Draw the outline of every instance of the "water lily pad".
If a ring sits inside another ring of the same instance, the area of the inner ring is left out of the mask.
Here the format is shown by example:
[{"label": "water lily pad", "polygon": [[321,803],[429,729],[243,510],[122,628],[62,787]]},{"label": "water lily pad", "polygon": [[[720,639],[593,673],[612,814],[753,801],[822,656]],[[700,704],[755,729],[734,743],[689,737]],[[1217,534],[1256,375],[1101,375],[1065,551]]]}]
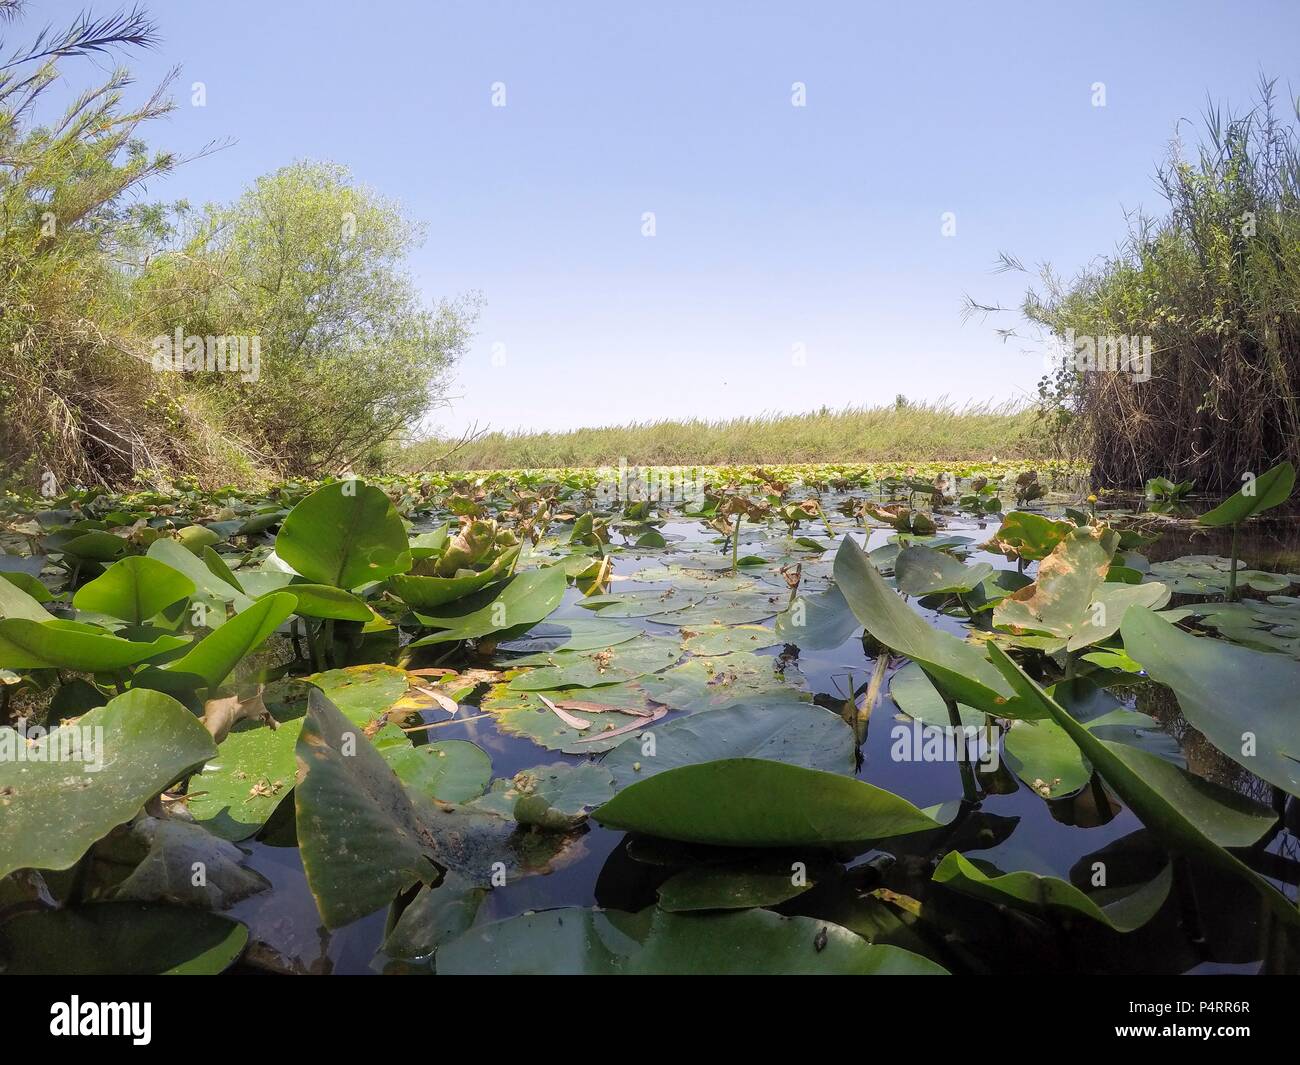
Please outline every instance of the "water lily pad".
[{"label": "water lily pad", "polygon": [[987,563],[969,565],[943,552],[921,545],[912,545],[901,551],[893,564],[898,590],[905,595],[922,596],[934,594],[962,594],[969,593],[994,573],[994,567]]},{"label": "water lily pad", "polygon": [[[216,746],[198,719],[177,701],[159,692],[132,690],[85,714],[75,723],[51,731],[32,748],[12,730],[0,728],[0,879],[16,868],[65,869],[73,865],[90,846],[116,826],[130,820],[150,798],[216,753]],[[69,758],[79,752],[80,761]]]},{"label": "water lily pad", "polygon": [[1050,913],[1067,919],[1080,916],[1106,925],[1119,932],[1130,932],[1147,923],[1163,905],[1172,883],[1172,866],[1167,865],[1155,879],[1128,891],[1102,890],[1089,896],[1067,881],[1030,872],[1003,873],[987,863],[970,861],[957,851],[950,851],[941,861],[932,878],[935,882],[976,898],[1036,914]]},{"label": "water lily pad", "polygon": [[804,917],[785,917],[760,909],[710,915],[671,914],[653,907],[638,914],[565,908],[475,926],[438,951],[438,971],[443,974],[704,974],[756,974],[843,973],[886,975],[940,975],[946,971],[928,959],[896,947],[871,943],[836,925]]},{"label": "water lily pad", "polygon": [[597,649],[624,643],[642,634],[636,627],[602,619],[577,618],[573,619],[553,619],[534,626],[525,636],[498,644],[498,650],[528,654],[562,651],[577,651]]},{"label": "water lily pad", "polygon": [[668,670],[641,678],[640,684],[652,699],[674,709],[692,713],[724,707],[741,701],[762,697],[766,699],[795,701],[800,700],[799,679],[792,664],[784,667],[775,657],[733,651],[729,654],[689,660]]},{"label": "water lily pad", "polygon": [[375,748],[394,771],[407,788],[423,795],[447,802],[460,803],[480,796],[491,778],[492,767],[489,755],[472,742],[457,739],[413,745],[407,735],[391,723],[379,730],[372,739]]},{"label": "water lily pad", "polygon": [[1185,633],[1152,611],[1133,610],[1123,626],[1126,651],[1157,681],[1174,690],[1185,718],[1222,752],[1262,778],[1293,795],[1300,795],[1300,665],[1283,657]]},{"label": "water lily pad", "polygon": [[387,905],[395,896],[420,882],[434,883],[441,872],[432,859],[437,845],[397,775],[356,726],[318,690],[313,690],[297,745],[298,775],[295,789],[297,838],[307,881],[327,928],[338,928]]},{"label": "water lily pad", "polygon": [[386,494],[377,488],[352,480],[323,486],[297,504],[282,523],[276,538],[276,554],[310,582],[349,589],[407,571],[412,563],[405,526]]},{"label": "water lily pad", "polygon": [[755,651],[784,642],[771,628],[759,625],[710,625],[697,630],[682,629],[684,649],[693,655],[705,657],[726,654],[736,651]]},{"label": "water lily pad", "polygon": [[807,702],[760,702],[746,703],[679,718],[653,727],[655,742],[651,752],[641,743],[631,739],[612,751],[602,762],[612,773],[619,789],[668,770],[727,758],[761,758],[834,773],[853,773],[855,743],[851,727],[838,715]]},{"label": "water lily pad", "polygon": [[512,777],[494,780],[487,794],[470,804],[473,809],[486,811],[521,824],[552,830],[567,830],[583,817],[588,809],[601,804],[611,797],[614,789],[609,769],[602,765],[587,763],[576,765],[555,763],[520,771]]},{"label": "water lily pad", "polygon": [[0,971],[13,975],[119,976],[168,974],[187,975],[212,975],[224,971],[240,957],[248,940],[248,929],[231,919],[192,908],[130,902],[106,902],[77,908],[22,913],[0,924]]},{"label": "water lily pad", "polygon": [[732,910],[775,906],[798,896],[816,885],[808,876],[798,876],[791,870],[791,863],[783,861],[753,861],[692,867],[675,874],[658,888],[659,908],[669,912],[684,912],[718,910]]},{"label": "water lily pad", "polygon": [[689,842],[728,846],[775,847],[858,843],[937,828],[938,823],[901,797],[853,778],[778,762],[751,758],[731,758],[668,769],[620,790],[614,798],[594,812],[593,817],[605,826]]},{"label": "water lily pad", "polygon": [[196,588],[192,580],[166,564],[145,556],[132,556],[115,563],[106,569],[104,573],[78,590],[73,599],[76,609],[107,614],[134,625],[141,625],[167,607],[193,594]]},{"label": "water lily pad", "polygon": [[[649,717],[618,712],[618,707],[631,708],[650,714],[651,704],[646,692],[636,683],[603,686],[579,691],[525,692],[512,691],[504,684],[495,686],[482,698],[481,709],[492,714],[499,730],[508,734],[523,736],[546,748],[570,754],[594,754],[606,751],[624,742],[629,735],[621,729],[637,724],[650,725]],[[554,702],[570,699],[579,694],[583,702],[611,707],[609,711],[596,713],[586,710],[575,712],[580,719],[592,722],[590,729],[580,731],[570,726],[544,704],[539,696],[544,696]],[[611,732],[619,733],[607,739],[605,735]]]},{"label": "water lily pad", "polygon": [[824,591],[813,595],[800,594],[776,619],[775,630],[783,642],[793,644],[804,650],[826,650],[838,648],[863,627],[837,586],[833,585]]},{"label": "water lily pad", "polygon": [[515,661],[511,665],[538,665],[508,682],[512,691],[549,691],[567,688],[591,688],[603,685],[627,682],[672,665],[682,656],[678,641],[661,637],[644,636],[636,640],[598,649],[582,651],[560,651],[537,654]]},{"label": "water lily pad", "polygon": [[650,617],[689,607],[700,601],[704,596],[700,590],[666,589],[640,589],[623,593],[591,596],[582,600],[579,605],[588,610],[598,611],[602,618],[629,618]]}]

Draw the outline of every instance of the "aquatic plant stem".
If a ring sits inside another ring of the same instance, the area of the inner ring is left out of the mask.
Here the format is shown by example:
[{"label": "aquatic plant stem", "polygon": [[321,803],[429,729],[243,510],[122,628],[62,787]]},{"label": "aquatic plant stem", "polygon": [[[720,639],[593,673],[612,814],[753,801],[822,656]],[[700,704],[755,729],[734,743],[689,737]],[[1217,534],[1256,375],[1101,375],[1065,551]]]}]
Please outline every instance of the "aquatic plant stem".
[{"label": "aquatic plant stem", "polygon": [[741,513],[736,513],[734,521],[733,543],[732,556],[732,567],[731,571],[733,576],[736,574],[738,567],[738,552],[742,518]]},{"label": "aquatic plant stem", "polygon": [[1237,547],[1239,523],[1233,523],[1232,528],[1232,534],[1230,546],[1231,565],[1229,581],[1226,596],[1226,601],[1231,602],[1235,601],[1237,597],[1237,572],[1238,568]]},{"label": "aquatic plant stem", "polygon": [[957,703],[946,694],[931,677],[931,682],[939,692],[948,712],[949,722],[960,745],[958,753],[958,765],[962,781],[964,802],[974,804],[979,802],[974,772],[968,760],[965,736]]}]

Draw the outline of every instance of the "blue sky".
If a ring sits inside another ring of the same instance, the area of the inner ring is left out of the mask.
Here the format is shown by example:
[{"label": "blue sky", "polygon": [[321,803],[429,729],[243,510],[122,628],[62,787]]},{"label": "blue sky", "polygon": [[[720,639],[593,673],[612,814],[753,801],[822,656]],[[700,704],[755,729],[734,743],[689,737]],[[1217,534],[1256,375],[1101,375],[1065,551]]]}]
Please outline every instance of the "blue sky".
[{"label": "blue sky", "polygon": [[[1182,118],[1190,142],[1206,99],[1247,105],[1260,72],[1280,76],[1280,93],[1300,92],[1300,3],[1279,2],[896,3],[547,3],[302,0],[224,0],[219,4],[159,0],[149,5],[166,38],[157,54],[132,57],[142,90],[178,64],[177,113],[147,131],[152,144],[185,153],[230,137],[231,147],[188,165],[149,191],[159,199],[228,200],[256,176],[302,157],[340,161],[427,226],[429,239],[410,264],[418,285],[431,299],[479,290],[485,302],[475,341],[457,374],[454,406],[436,420],[449,433],[469,424],[557,429],[679,416],[725,416],[891,402],[898,392],[917,399],[987,400],[1032,395],[1042,361],[960,313],[962,295],[1017,304],[1026,279],[990,273],[1001,249],[1071,274],[1119,241],[1125,209],[1159,206],[1151,176]],[[62,21],[82,3],[34,3],[26,22]],[[192,82],[205,82],[206,107],[189,106]],[[793,83],[806,84],[806,107],[791,106]],[[944,212],[956,214],[956,235],[941,235]],[[505,84],[506,107],[492,107],[492,86]],[[1093,83],[1105,83],[1106,106],[1093,106]],[[655,236],[642,236],[644,213],[655,213]]]}]

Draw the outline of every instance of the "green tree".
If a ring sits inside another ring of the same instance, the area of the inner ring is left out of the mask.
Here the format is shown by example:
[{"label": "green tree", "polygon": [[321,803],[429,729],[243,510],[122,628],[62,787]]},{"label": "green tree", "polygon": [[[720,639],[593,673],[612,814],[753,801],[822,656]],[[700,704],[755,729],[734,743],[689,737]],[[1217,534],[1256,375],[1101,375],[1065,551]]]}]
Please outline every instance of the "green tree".
[{"label": "green tree", "polygon": [[228,418],[241,425],[282,468],[297,474],[331,473],[366,460],[376,449],[414,424],[445,395],[451,369],[467,343],[477,306],[474,298],[428,306],[413,286],[404,264],[423,234],[391,201],[356,183],[346,168],[333,163],[300,162],[260,178],[232,205],[209,207],[186,221],[173,247],[151,261],[135,289],[151,327],[160,335],[238,335],[256,339],[260,365],[255,381],[247,374],[203,372],[195,375],[221,398]]}]

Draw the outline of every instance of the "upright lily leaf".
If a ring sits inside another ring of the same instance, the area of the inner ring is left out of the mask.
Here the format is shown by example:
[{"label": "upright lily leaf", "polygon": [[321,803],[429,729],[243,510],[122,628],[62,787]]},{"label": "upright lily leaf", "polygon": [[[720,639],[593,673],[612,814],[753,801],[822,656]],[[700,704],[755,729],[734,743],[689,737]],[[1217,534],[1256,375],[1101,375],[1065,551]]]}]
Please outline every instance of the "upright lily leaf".
[{"label": "upright lily leaf", "polygon": [[1135,609],[1126,617],[1122,630],[1126,651],[1157,681],[1173,690],[1186,719],[1221,751],[1261,778],[1292,794],[1300,797],[1300,664],[1285,657],[1183,632],[1151,610]]},{"label": "upright lily leaf", "polygon": [[345,590],[331,585],[302,583],[285,584],[281,591],[292,595],[296,600],[295,613],[307,617],[366,622],[372,618],[371,610],[364,601]]},{"label": "upright lily leaf", "polygon": [[1033,512],[1013,511],[1005,515],[1001,526],[988,545],[989,549],[999,552],[1011,558],[1029,562],[1042,560],[1052,553],[1055,548],[1076,526],[1070,522],[1054,520]]},{"label": "upright lily leaf", "polygon": [[294,612],[296,601],[292,594],[280,592],[261,599],[194,645],[184,656],[141,678],[141,683],[148,687],[156,686],[165,690],[177,690],[191,684],[190,678],[197,678],[199,686],[212,688],[220,685],[240,661],[259,646]]},{"label": "upright lily leaf", "polygon": [[151,642],[129,641],[82,623],[53,619],[41,622],[17,618],[0,620],[0,662],[9,669],[30,668],[68,669],[89,672],[115,672],[184,646],[187,641],[179,637],[161,636]]},{"label": "upright lily leaf", "polygon": [[1106,580],[1118,535],[1111,531],[1089,526],[1077,528],[1065,537],[1039,567],[1037,580],[996,603],[993,616],[994,625],[1018,633],[1038,633],[1066,639],[1066,650],[1077,650],[1108,638],[1118,630],[1130,606],[1159,607],[1168,602],[1171,592],[1161,583],[1129,584]]},{"label": "upright lily leaf", "polygon": [[1141,820],[1173,850],[1201,858],[1215,866],[1247,880],[1270,909],[1287,925],[1300,928],[1300,911],[1261,876],[1224,848],[1243,847],[1256,842],[1276,819],[1269,810],[1230,790],[1214,785],[1137,748],[1105,741],[1092,735],[1024,673],[1001,649],[990,643],[990,658],[1023,700],[1038,704],[1053,721],[1067,732],[1106,781]]},{"label": "upright lily leaf", "polygon": [[797,597],[789,607],[777,616],[775,624],[776,635],[782,640],[806,650],[827,650],[839,647],[862,627],[838,586],[832,585],[823,592]]},{"label": "upright lily leaf", "polygon": [[456,602],[457,612],[434,616],[416,615],[424,626],[443,630],[413,642],[411,646],[422,646],[444,642],[479,638],[500,631],[520,628],[544,620],[561,602],[567,583],[563,570],[558,567],[547,567],[518,573],[502,585],[485,590]]},{"label": "upright lily leaf", "polygon": [[993,625],[1020,633],[1040,633],[1072,639],[1091,628],[1099,628],[1089,608],[1102,585],[1118,542],[1118,535],[1112,531],[1092,526],[1073,528],[1040,564],[1036,581],[998,602],[994,609]]},{"label": "upright lily leaf", "polygon": [[0,618],[25,620],[37,623],[44,623],[52,620],[52,615],[42,606],[40,602],[13,582],[6,580],[0,580]]},{"label": "upright lily leaf", "polygon": [[1242,489],[1211,510],[1197,518],[1200,524],[1213,527],[1219,527],[1238,524],[1250,517],[1279,505],[1288,499],[1294,487],[1296,471],[1290,462],[1283,462],[1243,485]]},{"label": "upright lily leaf", "polygon": [[601,825],[688,842],[730,846],[775,847],[855,843],[938,828],[938,823],[903,798],[854,778],[772,761],[749,758],[735,758],[684,766],[659,773],[623,789],[592,815]]},{"label": "upright lily leaf", "polygon": [[107,568],[102,575],[80,588],[72,599],[76,609],[112,615],[133,625],[141,625],[167,607],[194,594],[195,583],[180,572],[165,564],[147,556],[129,556]]},{"label": "upright lily leaf", "polygon": [[515,547],[504,552],[480,573],[467,570],[446,577],[400,574],[389,578],[388,587],[412,608],[419,611],[432,610],[464,597],[508,576],[512,571],[519,555],[519,548]]},{"label": "upright lily leaf", "polygon": [[349,589],[407,571],[412,563],[405,526],[392,503],[380,489],[353,481],[326,485],[298,503],[284,520],[276,539],[276,554],[311,582]]},{"label": "upright lily leaf", "polygon": [[977,864],[956,851],[950,851],[941,861],[933,876],[934,882],[997,905],[1006,905],[1033,913],[1052,913],[1066,918],[1082,916],[1106,925],[1119,932],[1130,932],[1147,923],[1163,905],[1172,883],[1172,866],[1168,865],[1151,881],[1125,892],[1105,891],[1090,897],[1067,881],[1023,871],[1002,874],[983,863]]},{"label": "upright lily leaf", "polygon": [[899,554],[893,566],[898,590],[906,595],[923,596],[934,594],[963,594],[971,591],[994,573],[994,567],[987,563],[968,565],[946,553],[921,545],[905,547]]},{"label": "upright lily leaf", "polygon": [[307,714],[297,743],[298,775],[295,790],[297,837],[308,883],[327,928],[338,928],[389,904],[396,896],[418,882],[435,883],[439,871],[433,861],[435,841],[397,775],[354,724],[341,714],[318,690],[310,692]]},{"label": "upright lily leaf", "polygon": [[673,974],[850,973],[864,975],[943,975],[946,970],[927,959],[897,947],[871,943],[837,925],[805,917],[786,917],[761,909],[712,915],[673,914],[652,907],[638,914],[566,908],[474,926],[438,950],[437,967],[440,974]]},{"label": "upright lily leaf", "polygon": [[90,846],[116,826],[130,820],[150,798],[216,753],[214,742],[197,718],[177,701],[159,692],[132,690],[85,714],[76,722],[51,731],[31,750],[25,739],[9,728],[0,731],[0,879],[17,868],[65,869],[73,865]]},{"label": "upright lily leaf", "polygon": [[906,605],[889,587],[851,537],[845,537],[837,552],[834,571],[837,584],[853,612],[873,636],[883,644],[919,663],[930,677],[958,702],[990,714],[1007,717],[1023,713],[1023,708],[1010,705],[1012,689],[977,648],[933,626]]},{"label": "upright lily leaf", "polygon": [[206,597],[220,601],[233,603],[235,610],[244,610],[253,602],[250,597],[224,580],[202,561],[176,541],[168,538],[161,538],[149,546],[146,556],[166,565],[188,577],[194,584],[197,592]]}]

